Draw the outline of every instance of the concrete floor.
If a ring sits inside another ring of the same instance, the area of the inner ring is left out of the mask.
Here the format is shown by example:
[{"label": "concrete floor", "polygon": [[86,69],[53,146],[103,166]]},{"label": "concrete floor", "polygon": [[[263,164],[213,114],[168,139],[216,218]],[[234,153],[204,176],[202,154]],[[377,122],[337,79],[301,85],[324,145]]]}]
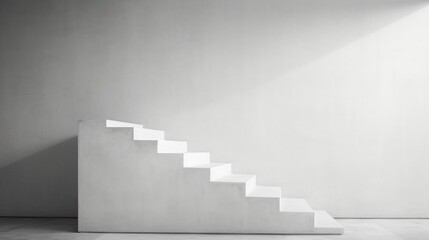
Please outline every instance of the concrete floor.
[{"label": "concrete floor", "polygon": [[209,240],[218,239],[225,240],[234,239],[241,240],[248,239],[263,240],[270,239],[305,240],[309,239],[314,240],[337,239],[358,240],[429,240],[429,219],[342,219],[338,220],[344,225],[345,230],[343,235],[321,235],[317,236],[303,235],[232,235],[206,234],[112,234],[90,233],[77,233],[77,219],[73,218],[0,218],[0,240],[22,240],[27,239],[42,240],[61,239],[70,240],[137,240],[176,239]]}]

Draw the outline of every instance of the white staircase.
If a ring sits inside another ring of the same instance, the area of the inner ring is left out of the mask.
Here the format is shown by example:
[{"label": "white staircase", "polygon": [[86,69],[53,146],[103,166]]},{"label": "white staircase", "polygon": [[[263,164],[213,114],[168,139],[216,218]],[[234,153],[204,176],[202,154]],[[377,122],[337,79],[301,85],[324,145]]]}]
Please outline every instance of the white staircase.
[{"label": "white staircase", "polygon": [[210,163],[210,154],[203,152],[187,152],[187,143],[182,141],[173,141],[165,140],[163,131],[148,129],[139,124],[108,120],[104,121],[79,121],[79,232],[129,232],[234,233],[285,234],[341,234],[344,230],[330,215],[323,211],[314,211],[304,199],[282,197],[281,188],[273,186],[260,186],[256,184],[256,175],[233,174],[230,163]]}]

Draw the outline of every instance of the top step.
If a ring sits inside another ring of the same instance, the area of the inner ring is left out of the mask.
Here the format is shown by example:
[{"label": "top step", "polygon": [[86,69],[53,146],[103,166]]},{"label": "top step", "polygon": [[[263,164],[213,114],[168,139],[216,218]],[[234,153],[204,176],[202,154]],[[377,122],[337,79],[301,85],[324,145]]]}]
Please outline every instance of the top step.
[{"label": "top step", "polygon": [[106,127],[113,128],[143,128],[143,125],[139,124],[124,122],[112,120],[106,120]]}]

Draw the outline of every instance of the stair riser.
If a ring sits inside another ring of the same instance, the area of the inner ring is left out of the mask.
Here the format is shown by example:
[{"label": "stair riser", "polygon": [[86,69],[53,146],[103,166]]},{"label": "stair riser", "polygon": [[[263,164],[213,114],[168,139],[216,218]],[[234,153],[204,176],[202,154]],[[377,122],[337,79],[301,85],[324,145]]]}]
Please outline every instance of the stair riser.
[{"label": "stair riser", "polygon": [[187,144],[186,142],[170,141],[159,141],[158,143],[158,147],[157,149],[158,153],[186,153],[187,151]]},{"label": "stair riser", "polygon": [[224,176],[230,175],[231,173],[231,164],[226,164],[221,166],[210,168],[210,179],[211,181],[215,180]]},{"label": "stair riser", "polygon": [[256,176],[253,177],[245,183],[245,187],[244,192],[245,195],[249,195],[247,194],[250,193],[256,185]]},{"label": "stair riser", "polygon": [[188,167],[198,165],[206,164],[210,162],[210,154],[208,153],[185,153],[183,156],[183,165],[184,167]]},{"label": "stair riser", "polygon": [[142,129],[134,128],[133,135],[133,139],[136,140],[164,140],[164,133],[165,132],[156,130]]}]

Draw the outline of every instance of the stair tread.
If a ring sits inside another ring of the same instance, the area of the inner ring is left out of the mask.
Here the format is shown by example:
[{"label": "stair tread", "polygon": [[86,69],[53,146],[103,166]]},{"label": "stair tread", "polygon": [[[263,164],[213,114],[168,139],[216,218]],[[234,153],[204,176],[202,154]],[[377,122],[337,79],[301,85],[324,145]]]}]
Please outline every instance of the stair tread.
[{"label": "stair tread", "polygon": [[251,179],[251,178],[255,177],[255,175],[251,175],[237,174],[232,174],[227,176],[214,180],[216,181],[214,182],[223,182],[240,183],[244,183]]},{"label": "stair tread", "polygon": [[281,188],[276,186],[255,186],[248,195],[250,197],[262,197],[273,198],[277,198],[281,197]]},{"label": "stair tread", "polygon": [[209,168],[221,166],[228,165],[232,165],[229,163],[207,163],[203,164],[200,164],[196,165],[188,166],[188,168]]},{"label": "stair tread", "polygon": [[327,233],[342,234],[343,232],[343,226],[337,222],[334,218],[324,211],[316,210],[318,211],[314,211],[315,214],[314,219],[314,223],[315,231],[319,233]]},{"label": "stair tread", "polygon": [[304,199],[298,198],[282,198],[281,200],[280,211],[283,212],[310,212],[314,211],[312,209]]}]

